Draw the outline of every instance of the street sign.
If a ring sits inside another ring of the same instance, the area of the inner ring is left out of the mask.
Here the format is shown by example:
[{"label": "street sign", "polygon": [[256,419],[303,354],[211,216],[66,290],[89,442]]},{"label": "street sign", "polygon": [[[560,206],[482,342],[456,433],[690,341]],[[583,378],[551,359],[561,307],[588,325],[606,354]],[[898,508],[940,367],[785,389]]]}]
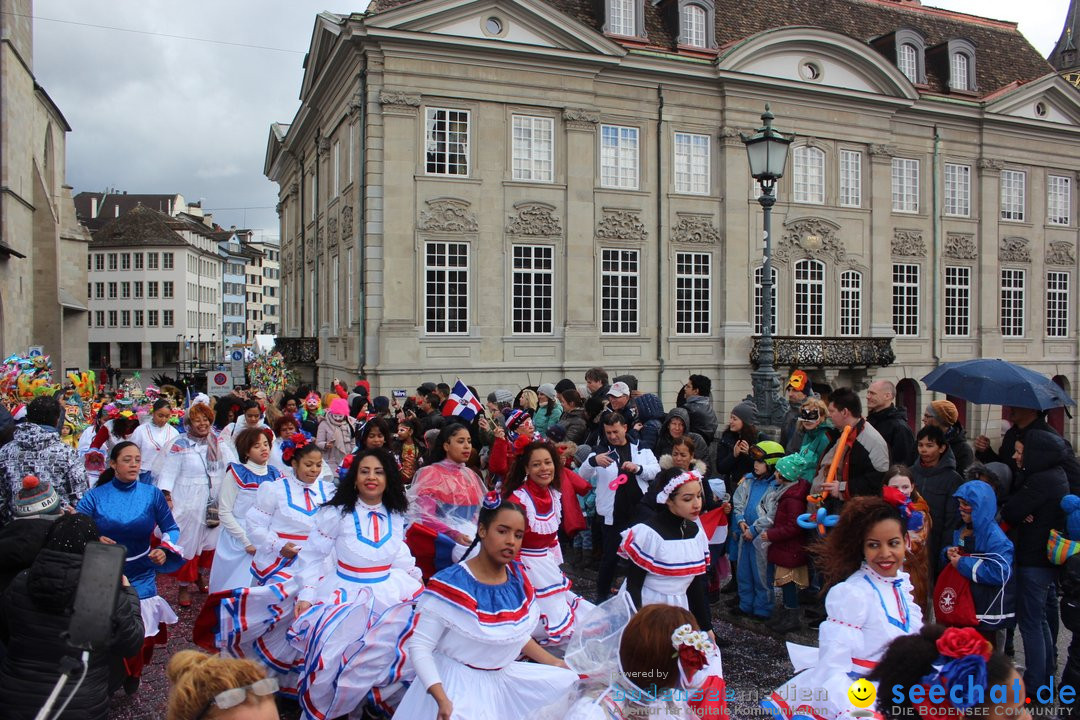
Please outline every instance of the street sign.
[{"label": "street sign", "polygon": [[207,379],[208,395],[218,397],[227,395],[231,392],[233,387],[231,374],[226,371],[211,371],[206,374]]},{"label": "street sign", "polygon": [[43,346],[30,346],[28,354],[29,357],[36,357],[44,355],[44,350]]},{"label": "street sign", "polygon": [[230,351],[229,356],[232,376],[237,384],[244,384],[246,378],[244,358],[245,360],[245,350],[233,345],[233,349]]}]

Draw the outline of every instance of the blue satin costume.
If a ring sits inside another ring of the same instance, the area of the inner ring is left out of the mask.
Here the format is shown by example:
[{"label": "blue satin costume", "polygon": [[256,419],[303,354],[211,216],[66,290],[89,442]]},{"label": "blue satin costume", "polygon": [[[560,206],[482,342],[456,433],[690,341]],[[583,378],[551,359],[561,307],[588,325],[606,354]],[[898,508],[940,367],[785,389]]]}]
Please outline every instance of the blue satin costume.
[{"label": "blue satin costume", "polygon": [[[77,504],[76,511],[93,517],[102,535],[126,547],[127,557],[124,573],[142,600],[157,595],[156,574],[178,570],[185,562],[181,555],[173,551],[179,538],[179,530],[162,492],[155,486],[136,481],[127,483],[114,478],[109,482],[91,489]],[[164,565],[155,565],[149,558],[150,540],[156,526],[162,533],[161,548],[167,553]]]}]

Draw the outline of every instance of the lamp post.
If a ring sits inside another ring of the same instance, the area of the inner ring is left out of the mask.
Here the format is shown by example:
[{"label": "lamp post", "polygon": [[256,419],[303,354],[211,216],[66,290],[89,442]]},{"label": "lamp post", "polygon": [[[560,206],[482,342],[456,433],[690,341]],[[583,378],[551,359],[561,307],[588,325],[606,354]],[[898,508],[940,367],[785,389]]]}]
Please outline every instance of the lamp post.
[{"label": "lamp post", "polygon": [[785,135],[772,127],[773,116],[767,103],[761,118],[764,126],[751,136],[740,134],[746,148],[752,176],[761,185],[761,194],[757,199],[763,210],[764,247],[761,286],[761,336],[759,344],[757,368],[751,372],[755,404],[761,424],[775,426],[780,424],[786,409],[783,401],[781,379],[775,367],[772,320],[772,293],[773,289],[772,268],[771,212],[776,201],[775,192],[776,183],[783,175],[789,148],[794,137]]},{"label": "lamp post", "polygon": [[178,345],[177,350],[177,379],[179,380],[181,374],[182,344],[183,338],[183,334],[178,334],[176,335]]}]

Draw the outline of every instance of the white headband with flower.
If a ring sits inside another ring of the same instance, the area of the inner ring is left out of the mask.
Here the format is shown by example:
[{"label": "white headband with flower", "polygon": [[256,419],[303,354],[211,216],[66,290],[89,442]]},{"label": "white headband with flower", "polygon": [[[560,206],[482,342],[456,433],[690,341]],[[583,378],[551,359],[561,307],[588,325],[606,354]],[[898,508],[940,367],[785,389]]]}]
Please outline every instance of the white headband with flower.
[{"label": "white headband with flower", "polygon": [[678,659],[681,687],[686,688],[700,687],[706,675],[697,672],[705,668],[710,672],[722,673],[719,661],[719,652],[705,631],[693,631],[691,624],[684,624],[676,629],[671,636],[671,642],[676,652],[674,656]]},{"label": "white headband with flower", "polygon": [[661,491],[658,492],[656,500],[658,504],[664,504],[677,489],[683,485],[690,482],[701,482],[701,476],[697,473],[692,471],[688,471],[677,476],[668,481]]}]

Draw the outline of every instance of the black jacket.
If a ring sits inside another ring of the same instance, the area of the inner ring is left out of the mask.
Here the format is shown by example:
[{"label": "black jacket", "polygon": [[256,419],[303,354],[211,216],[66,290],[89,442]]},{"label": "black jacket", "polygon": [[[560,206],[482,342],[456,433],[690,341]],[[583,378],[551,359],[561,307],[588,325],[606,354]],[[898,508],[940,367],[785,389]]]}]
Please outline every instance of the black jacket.
[{"label": "black jacket", "polygon": [[892,405],[886,408],[869,413],[866,417],[867,422],[876,429],[885,440],[889,451],[890,464],[910,463],[916,454],[916,445],[915,436],[907,422],[907,415],[904,409]]},{"label": "black jacket", "polygon": [[[83,556],[43,549],[30,568],[16,576],[0,601],[0,636],[7,644],[7,654],[0,665],[0,697],[4,702],[3,717],[7,720],[32,720],[52,690],[59,676],[59,663],[63,656],[78,657],[79,652],[68,647],[61,637],[68,629]],[[119,594],[113,616],[113,637],[109,653],[91,654],[85,680],[61,717],[70,720],[103,720],[107,717],[110,665],[120,658],[132,656],[142,647],[144,635],[138,596],[133,588],[124,586]]]},{"label": "black jacket", "polygon": [[1001,446],[997,452],[991,449],[975,453],[976,458],[982,463],[1001,462],[1008,466],[1013,472],[1013,478],[1017,477],[1018,471],[1013,457],[1015,450],[1015,444],[1025,432],[1031,430],[1053,432],[1055,431],[1047,424],[1044,417],[1040,415],[1029,425],[1023,429],[1014,424],[1008,429],[1002,438]]},{"label": "black jacket", "polygon": [[34,517],[11,521],[0,530],[0,594],[5,590],[17,574],[31,566],[44,544],[46,536],[56,517]]},{"label": "black jacket", "polygon": [[744,476],[753,472],[753,460],[747,452],[737,456],[733,453],[735,446],[740,439],[739,435],[726,427],[719,435],[715,444],[714,469],[716,475],[724,479],[728,494],[733,495],[736,487]]},{"label": "black jacket", "polygon": [[[1063,464],[1070,452],[1064,440],[1052,431],[1031,430],[1030,426],[1023,436],[1024,452],[1023,463],[1016,489],[1001,507],[1001,518],[1015,529],[1015,561],[1018,566],[1041,567],[1053,567],[1047,556],[1046,547],[1050,529],[1064,529],[1064,514],[1060,507],[1061,499],[1070,491]],[[1030,523],[1024,520],[1029,516],[1034,517]]]},{"label": "black jacket", "polygon": [[955,458],[957,470],[962,476],[966,471],[975,461],[974,452],[972,447],[968,442],[964,428],[958,424],[954,424],[945,434],[946,440],[953,452]]},{"label": "black jacket", "polygon": [[577,445],[582,445],[586,439],[588,432],[588,420],[584,409],[580,408],[574,408],[574,409],[564,412],[558,423],[565,428],[567,439]]},{"label": "black jacket", "polygon": [[931,520],[931,528],[928,540],[928,549],[932,579],[943,569],[944,562],[941,556],[941,550],[945,544],[951,544],[953,533],[961,524],[958,508],[958,502],[954,495],[964,481],[956,469],[956,461],[951,451],[947,450],[935,467],[927,468],[917,462],[911,466],[911,476],[919,493],[926,502],[930,510]]}]

